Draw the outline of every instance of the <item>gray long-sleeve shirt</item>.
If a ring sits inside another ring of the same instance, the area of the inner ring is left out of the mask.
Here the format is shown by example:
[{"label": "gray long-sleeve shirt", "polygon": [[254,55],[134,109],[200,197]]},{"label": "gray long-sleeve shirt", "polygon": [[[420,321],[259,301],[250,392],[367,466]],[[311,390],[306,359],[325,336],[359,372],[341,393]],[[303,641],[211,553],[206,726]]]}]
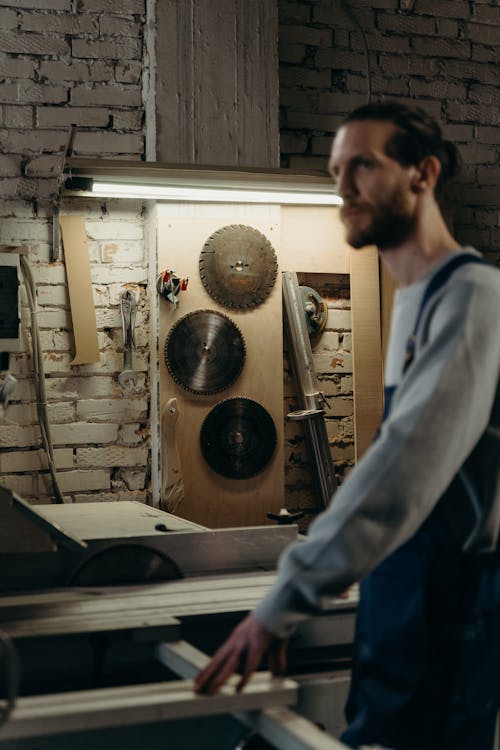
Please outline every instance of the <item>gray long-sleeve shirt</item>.
[{"label": "gray long-sleeve shirt", "polygon": [[[262,624],[277,635],[286,636],[302,620],[321,610],[323,602],[368,574],[376,565],[415,533],[443,495],[452,479],[459,474],[468,500],[450,508],[463,549],[487,552],[497,546],[500,526],[500,396],[498,382],[500,366],[500,274],[488,265],[468,264],[460,267],[427,304],[419,326],[414,363],[403,373],[404,350],[425,289],[440,263],[427,277],[396,292],[386,368],[386,385],[397,385],[390,414],[375,441],[338,490],[329,508],[315,520],[305,541],[294,544],[281,557],[276,581],[254,613]],[[456,252],[476,252],[469,247]]]}]

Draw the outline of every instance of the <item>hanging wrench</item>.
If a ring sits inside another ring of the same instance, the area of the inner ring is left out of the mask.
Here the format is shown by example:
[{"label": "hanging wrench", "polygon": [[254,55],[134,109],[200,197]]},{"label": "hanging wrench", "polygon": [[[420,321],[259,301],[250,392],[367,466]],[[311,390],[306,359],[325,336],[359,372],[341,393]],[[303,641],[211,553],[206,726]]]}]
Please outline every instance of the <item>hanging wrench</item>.
[{"label": "hanging wrench", "polygon": [[137,377],[132,367],[132,351],[135,347],[134,330],[137,304],[133,294],[129,289],[122,294],[120,303],[121,310],[124,344],[124,364],[123,369],[118,376],[118,380],[121,387],[124,388],[130,384],[137,386]]}]

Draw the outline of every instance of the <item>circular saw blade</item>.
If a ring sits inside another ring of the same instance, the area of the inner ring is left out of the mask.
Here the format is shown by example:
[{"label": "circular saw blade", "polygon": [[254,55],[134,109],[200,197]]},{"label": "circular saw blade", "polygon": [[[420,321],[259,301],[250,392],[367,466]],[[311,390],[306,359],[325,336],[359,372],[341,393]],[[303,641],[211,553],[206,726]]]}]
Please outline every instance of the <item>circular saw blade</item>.
[{"label": "circular saw blade", "polygon": [[245,359],[245,343],[241,332],[234,322],[227,316],[217,311],[207,310],[199,310],[187,314],[174,324],[170,331],[165,344],[165,362],[172,377],[181,387],[194,393],[207,395],[216,393],[226,388],[236,380],[242,370]]},{"label": "circular saw blade", "polygon": [[275,251],[267,237],[251,226],[243,225],[228,225],[218,230],[207,239],[201,251],[199,265],[201,280],[208,293],[219,303],[230,308],[253,308],[263,302],[269,295],[274,285],[278,269]]},{"label": "circular saw blade", "polygon": [[261,404],[248,398],[236,397],[219,402],[207,415],[202,425],[200,433],[200,443],[202,454],[209,465],[214,471],[223,476],[236,479],[245,479],[258,474],[269,462],[275,450],[276,444],[276,429],[271,415]]},{"label": "circular saw blade", "polygon": [[116,544],[100,549],[86,557],[70,577],[69,585],[80,586],[104,586],[141,584],[143,583],[176,580],[182,577],[182,573],[176,563],[166,554],[143,543],[132,542],[121,544]]}]

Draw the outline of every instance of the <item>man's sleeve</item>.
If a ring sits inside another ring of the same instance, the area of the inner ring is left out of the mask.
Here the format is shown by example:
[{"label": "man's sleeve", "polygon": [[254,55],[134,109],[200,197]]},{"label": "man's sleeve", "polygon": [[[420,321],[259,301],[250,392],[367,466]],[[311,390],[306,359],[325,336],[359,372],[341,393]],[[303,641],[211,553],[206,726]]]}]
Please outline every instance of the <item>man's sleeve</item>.
[{"label": "man's sleeve", "polygon": [[496,391],[500,361],[500,338],[498,331],[500,308],[498,277],[493,271],[494,279],[480,284],[465,280],[450,286],[426,321],[426,340],[398,389],[389,419],[384,423],[379,436],[337,492],[329,508],[315,520],[305,541],[292,545],[281,558],[275,583],[254,613],[262,624],[277,635],[287,636],[300,621],[320,610],[322,600],[337,594],[366,575],[389,554],[411,537],[429,514],[483,433],[488,423]]}]

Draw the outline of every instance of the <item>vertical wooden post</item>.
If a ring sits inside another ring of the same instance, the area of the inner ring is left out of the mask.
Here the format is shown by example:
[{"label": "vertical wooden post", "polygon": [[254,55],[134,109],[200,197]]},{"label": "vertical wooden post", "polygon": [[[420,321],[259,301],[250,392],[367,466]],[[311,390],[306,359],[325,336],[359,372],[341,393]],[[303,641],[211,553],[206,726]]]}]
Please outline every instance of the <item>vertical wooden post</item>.
[{"label": "vertical wooden post", "polygon": [[356,462],[369,446],[378,427],[382,413],[383,401],[381,337],[380,324],[380,301],[378,255],[375,246],[361,250],[351,250],[350,255],[351,306],[352,313],[354,408]]},{"label": "vertical wooden post", "polygon": [[277,3],[264,0],[219,0],[215,3],[202,0],[163,0],[156,4],[156,49],[157,159],[162,162],[222,166],[279,167],[279,126],[278,117],[279,95],[277,43]]}]

